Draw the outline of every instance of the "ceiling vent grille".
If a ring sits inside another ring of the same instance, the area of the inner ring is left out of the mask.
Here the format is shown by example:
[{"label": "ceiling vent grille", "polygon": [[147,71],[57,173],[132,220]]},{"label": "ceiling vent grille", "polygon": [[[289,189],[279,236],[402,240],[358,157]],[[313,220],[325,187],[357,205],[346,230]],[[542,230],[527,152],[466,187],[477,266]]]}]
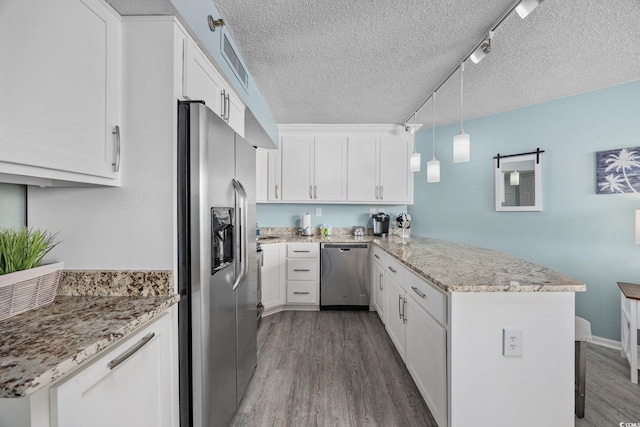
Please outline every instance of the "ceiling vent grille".
[{"label": "ceiling vent grille", "polygon": [[249,87],[248,86],[248,76],[247,72],[244,67],[225,33],[223,36],[223,53],[225,57],[229,64],[235,72],[237,77],[245,88]]}]

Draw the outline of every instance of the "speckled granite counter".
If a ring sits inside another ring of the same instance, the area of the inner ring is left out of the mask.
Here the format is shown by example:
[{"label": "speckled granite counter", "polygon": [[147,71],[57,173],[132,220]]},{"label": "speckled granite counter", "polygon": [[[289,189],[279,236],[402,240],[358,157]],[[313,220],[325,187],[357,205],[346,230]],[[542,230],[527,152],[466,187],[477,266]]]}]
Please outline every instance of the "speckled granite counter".
[{"label": "speckled granite counter", "polygon": [[396,236],[381,238],[368,235],[361,237],[342,235],[327,237],[314,236],[310,237],[295,235],[278,235],[273,239],[260,240],[261,244],[284,242],[354,242],[359,241],[372,242],[400,261],[409,268],[445,291],[452,292],[578,292],[587,290],[585,284],[562,274],[516,257],[488,249],[436,239],[420,237],[411,237],[403,238]]},{"label": "speckled granite counter", "polygon": [[[162,291],[158,291],[157,281],[149,280],[149,274],[135,275],[120,272],[114,274],[122,279],[116,282],[116,291],[111,293],[107,290],[101,291],[102,296],[86,295],[91,292],[97,293],[95,284],[91,279],[95,272],[68,272],[59,289],[71,295],[58,295],[52,304],[0,321],[0,398],[20,397],[27,396],[66,374],[93,356],[162,313],[179,301],[179,296],[169,294],[169,286],[161,285]],[[172,284],[172,274],[158,274],[162,283]],[[120,291],[132,296],[112,296]],[[149,293],[149,286],[157,290]]]}]

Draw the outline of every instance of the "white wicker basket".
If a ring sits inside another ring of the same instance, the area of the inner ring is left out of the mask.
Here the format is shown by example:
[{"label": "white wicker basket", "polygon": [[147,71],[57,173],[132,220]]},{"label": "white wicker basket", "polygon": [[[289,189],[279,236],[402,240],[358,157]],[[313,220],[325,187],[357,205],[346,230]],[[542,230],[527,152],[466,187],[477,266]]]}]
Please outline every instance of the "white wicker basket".
[{"label": "white wicker basket", "polygon": [[45,305],[50,303],[54,300],[61,273],[64,263],[61,262],[39,266],[31,269],[2,275],[0,275],[0,320],[6,319],[13,316]]}]

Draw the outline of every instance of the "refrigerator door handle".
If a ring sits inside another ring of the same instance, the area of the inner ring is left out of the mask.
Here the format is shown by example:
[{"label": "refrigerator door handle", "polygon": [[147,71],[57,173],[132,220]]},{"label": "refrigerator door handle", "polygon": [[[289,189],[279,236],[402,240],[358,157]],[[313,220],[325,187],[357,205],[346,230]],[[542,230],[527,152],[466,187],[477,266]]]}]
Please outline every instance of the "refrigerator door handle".
[{"label": "refrigerator door handle", "polygon": [[239,181],[233,179],[232,181],[236,195],[236,200],[238,215],[240,222],[239,226],[240,232],[240,241],[239,248],[240,246],[239,262],[241,274],[236,274],[236,279],[232,289],[235,291],[244,281],[248,274],[247,251],[247,201],[248,196],[245,189]]}]

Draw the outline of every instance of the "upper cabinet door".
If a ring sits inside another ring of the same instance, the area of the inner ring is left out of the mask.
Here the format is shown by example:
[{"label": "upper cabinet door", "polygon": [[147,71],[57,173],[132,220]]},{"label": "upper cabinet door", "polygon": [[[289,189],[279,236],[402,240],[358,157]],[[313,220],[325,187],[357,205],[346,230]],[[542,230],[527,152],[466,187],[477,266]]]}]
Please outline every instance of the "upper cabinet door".
[{"label": "upper cabinet door", "polygon": [[378,190],[378,142],[379,138],[373,137],[362,137],[360,138],[349,138],[348,143],[348,201],[355,202],[378,202],[377,198]]},{"label": "upper cabinet door", "polygon": [[186,39],[184,49],[183,95],[186,99],[193,100],[202,100],[215,113],[219,116],[222,116],[224,101],[224,81],[217,71],[205,55],[193,41]]},{"label": "upper cabinet door", "polygon": [[[51,179],[111,185],[119,185],[119,139],[115,128],[120,126],[121,80],[121,25],[119,16],[100,0],[59,0],[54,2],[27,0],[3,0],[0,15],[0,49],[3,65],[0,70],[0,172]],[[123,143],[127,129],[123,129]]]},{"label": "upper cabinet door", "polygon": [[281,165],[282,181],[282,201],[309,201],[313,200],[314,196],[312,181],[314,175],[312,158],[313,154],[313,136],[289,136],[282,137],[281,146],[282,161]]},{"label": "upper cabinet door", "polygon": [[380,143],[380,163],[379,161],[380,175],[378,197],[380,202],[387,203],[394,202],[401,203],[413,203],[413,178],[412,173],[409,169],[409,160],[413,147],[413,142],[410,138],[404,137],[383,137]]},{"label": "upper cabinet door", "polygon": [[276,149],[272,149],[268,150],[268,192],[267,196],[269,201],[280,201],[282,198],[282,185],[281,162],[281,153],[280,148]]},{"label": "upper cabinet door", "polygon": [[319,201],[332,202],[345,201],[347,192],[347,139],[343,137],[315,137],[314,160],[315,180],[313,184],[314,188],[314,200]]},{"label": "upper cabinet door", "polygon": [[266,202],[268,198],[268,150],[261,148],[256,148],[256,202]]}]

